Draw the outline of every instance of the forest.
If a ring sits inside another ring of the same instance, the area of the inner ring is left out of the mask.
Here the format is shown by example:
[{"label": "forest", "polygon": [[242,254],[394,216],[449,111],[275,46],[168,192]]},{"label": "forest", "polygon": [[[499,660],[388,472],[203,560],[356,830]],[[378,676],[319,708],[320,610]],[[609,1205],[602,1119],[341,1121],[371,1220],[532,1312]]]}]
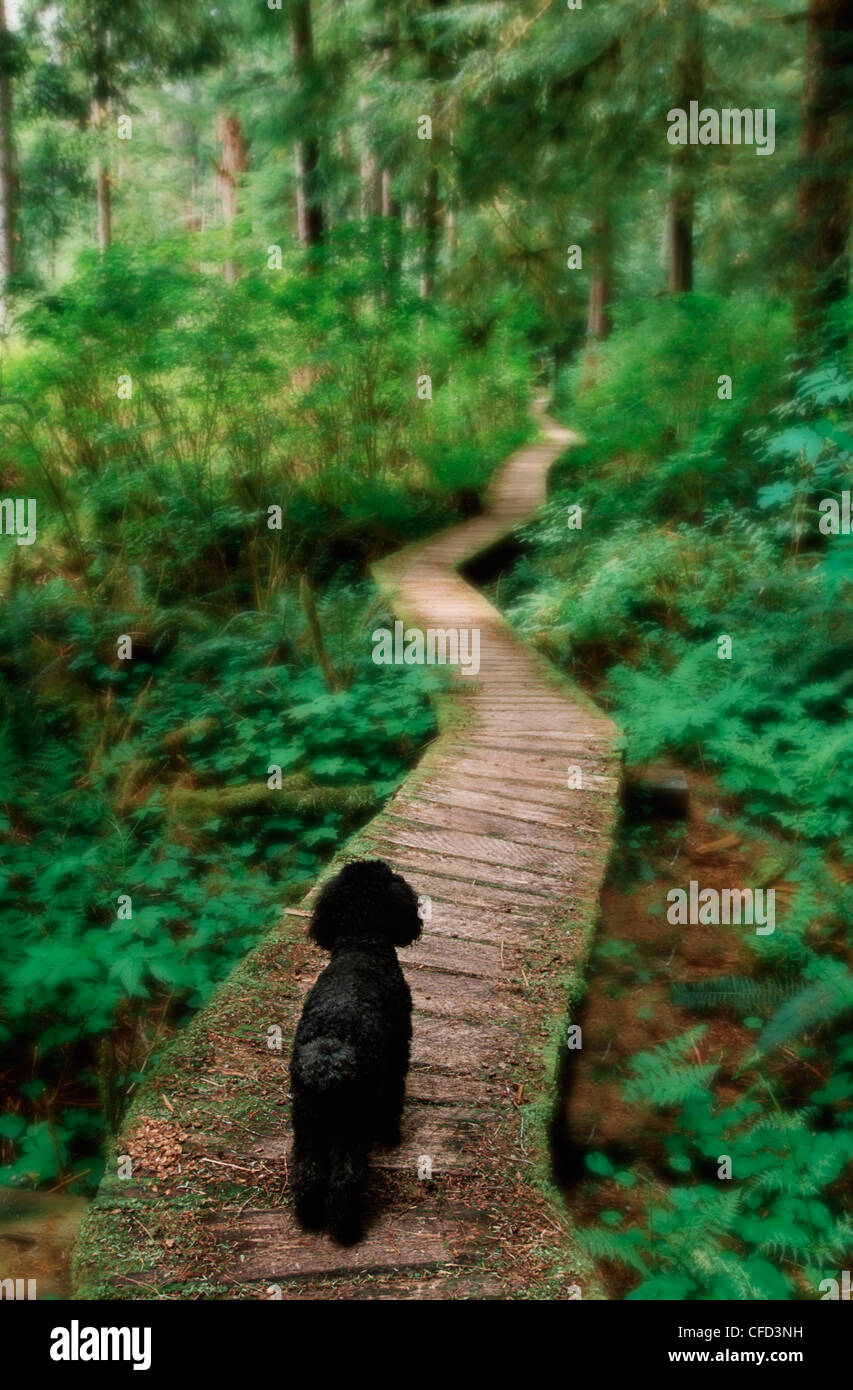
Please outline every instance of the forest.
[{"label": "forest", "polygon": [[[0,1195],[86,1203],[98,1189],[109,1145],[154,1061],[353,833],[387,802],[436,735],[435,672],[375,664],[369,634],[395,623],[370,568],[399,549],[480,514],[495,469],[538,434],[531,399],[577,436],[550,470],[547,505],[522,525],[483,589],[519,636],[587,694],[621,729],[626,781],[683,772],[691,791],[686,822],[647,802],[625,809],[614,838],[584,1013],[585,1048],[557,1105],[569,1137],[555,1180],[609,1300],[805,1300],[829,1297],[853,1253],[853,607],[853,382],[849,264],[853,154],[853,10],[840,0],[344,0],[0,0]],[[679,927],[668,894],[691,883],[775,894],[775,929]]]}]

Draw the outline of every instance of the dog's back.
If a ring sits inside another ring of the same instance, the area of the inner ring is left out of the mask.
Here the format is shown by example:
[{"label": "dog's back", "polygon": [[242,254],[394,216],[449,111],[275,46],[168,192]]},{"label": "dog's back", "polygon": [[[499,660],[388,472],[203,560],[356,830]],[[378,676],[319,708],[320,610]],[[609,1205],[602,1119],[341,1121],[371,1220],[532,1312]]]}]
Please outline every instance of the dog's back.
[{"label": "dog's back", "polygon": [[411,1035],[411,997],[394,948],[415,939],[420,930],[416,896],[404,881],[379,860],[349,865],[323,889],[312,917],[311,936],[332,952],[332,959],[308,995],[296,1033],[290,1068],[294,1124],[293,1179],[297,1215],[302,1224],[315,1229],[327,1224],[334,1237],[349,1244],[361,1235],[361,1200],[369,1150],[374,1140],[389,1146],[398,1143]]},{"label": "dog's back", "polygon": [[388,942],[368,943],[356,942],[340,946],[308,995],[296,1033],[290,1073],[295,1083],[318,1094],[336,1095],[348,1086],[364,1086],[373,1072],[379,1080],[410,1035],[411,996],[393,947]]}]

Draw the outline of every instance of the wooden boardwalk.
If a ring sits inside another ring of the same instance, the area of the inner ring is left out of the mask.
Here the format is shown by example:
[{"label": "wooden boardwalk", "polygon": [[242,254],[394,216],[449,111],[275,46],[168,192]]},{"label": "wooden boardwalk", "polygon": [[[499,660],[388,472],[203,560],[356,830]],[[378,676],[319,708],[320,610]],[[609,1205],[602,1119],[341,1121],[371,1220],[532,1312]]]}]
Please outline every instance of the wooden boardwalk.
[{"label": "wooden boardwalk", "polygon": [[[401,953],[414,999],[412,1062],[400,1149],[373,1157],[370,1194],[375,1214],[364,1241],[348,1250],[296,1228],[289,1208],[286,1163],[288,1142],[287,1061],[302,998],[326,959],[298,932],[317,889],[246,959],[160,1062],[132,1108],[96,1200],[87,1214],[75,1259],[76,1289],[82,1297],[419,1298],[548,1297],[599,1297],[598,1285],[576,1247],[559,1203],[548,1196],[545,1129],[553,1097],[555,1042],[565,1024],[568,1001],[579,996],[614,820],[619,771],[614,726],[516,637],[501,616],[457,571],[543,503],[548,468],[572,437],[543,417],[541,441],[517,452],[494,478],[483,515],[395,554],[375,571],[396,616],[411,626],[480,631],[480,669],[476,678],[458,676],[439,702],[439,736],[384,810],[344,847],[329,872],[346,859],[379,856],[391,863],[431,905],[421,941]],[[131,1177],[114,1176],[117,1157],[132,1158]],[[569,790],[568,767],[581,769],[582,787]],[[270,1029],[280,1028],[281,1050],[270,1044]]]}]

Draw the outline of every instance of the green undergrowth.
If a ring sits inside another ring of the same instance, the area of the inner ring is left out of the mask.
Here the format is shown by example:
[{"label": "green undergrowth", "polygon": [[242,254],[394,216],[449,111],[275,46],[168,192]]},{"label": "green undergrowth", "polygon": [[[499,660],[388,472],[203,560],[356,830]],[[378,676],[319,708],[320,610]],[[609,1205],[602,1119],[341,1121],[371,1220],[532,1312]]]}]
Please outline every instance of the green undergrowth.
[{"label": "green undergrowth", "polygon": [[[473,350],[454,311],[426,305],[403,287],[388,306],[382,234],[350,228],[335,235],[310,276],[295,255],[277,272],[260,265],[231,286],[197,269],[200,242],[168,241],[142,251],[116,246],[103,258],[85,254],[71,280],[31,301],[0,361],[0,482],[4,494],[36,501],[36,542],[26,546],[2,537],[0,632],[0,1034],[6,1062],[0,1084],[0,1182],[91,1191],[101,1174],[104,1142],[166,1038],[193,1014],[351,831],[388,798],[434,731],[433,683],[422,671],[373,665],[371,631],[393,620],[368,577],[370,563],[403,543],[476,511],[492,468],[530,433],[527,354],[506,321]],[[417,393],[422,374],[431,376],[431,397]]]},{"label": "green undergrowth", "polygon": [[92,661],[102,719],[91,719],[84,701],[67,702],[74,676],[31,705],[27,743],[14,745],[3,766],[4,821],[0,857],[4,872],[2,992],[5,1053],[22,1076],[17,1091],[9,1089],[1,1133],[14,1149],[3,1175],[7,1182],[46,1182],[85,1172],[85,1186],[97,1181],[102,1130],[117,1125],[126,1095],[140,1080],[149,1057],[176,1022],[192,1013],[291,900],[309,884],[347,830],[381,806],[434,728],[427,687],[419,672],[382,671],[371,664],[365,623],[372,597],[365,586],[328,591],[319,608],[331,659],[348,672],[345,686],[330,690],[316,663],[296,596],[266,614],[241,614],[228,632],[208,620],[183,633],[159,664]]},{"label": "green undergrowth", "polygon": [[[624,729],[628,764],[673,761],[713,772],[728,823],[745,827],[756,850],[756,887],[785,886],[773,934],[746,936],[753,962],[749,980],[689,1000],[698,1027],[634,1058],[623,1090],[628,1103],[660,1108],[672,1122],[671,1183],[650,1188],[641,1222],[628,1222],[615,1207],[586,1238],[589,1253],[631,1271],[631,1298],[814,1298],[819,1280],[843,1267],[853,1243],[847,1206],[853,1145],[851,917],[853,913],[851,673],[853,541],[820,525],[830,499],[841,506],[853,473],[853,381],[842,359],[796,374],[786,367],[787,328],[778,310],[759,301],[730,303],[694,296],[632,312],[598,353],[592,386],[587,365],[569,372],[562,384],[565,418],[587,441],[557,464],[545,515],[524,529],[525,554],[501,586],[501,599],[519,631],[592,692]],[[705,1059],[700,1066],[702,1013],[723,1008],[757,1030],[756,1046],[737,1082],[739,1098],[723,1100],[726,1059]],[[725,1153],[733,1157],[734,1179],[707,1178],[708,1163]],[[605,1154],[588,1158],[600,1182],[619,1176]],[[732,376],[733,400],[719,398],[718,376]],[[620,1180],[633,1185],[638,1176],[623,1165]]]}]

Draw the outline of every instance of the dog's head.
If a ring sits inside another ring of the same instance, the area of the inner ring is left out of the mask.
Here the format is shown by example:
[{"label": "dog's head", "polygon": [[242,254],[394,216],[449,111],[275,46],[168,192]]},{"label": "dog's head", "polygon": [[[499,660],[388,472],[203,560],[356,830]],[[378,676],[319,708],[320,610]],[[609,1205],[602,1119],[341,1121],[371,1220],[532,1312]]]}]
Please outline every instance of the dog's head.
[{"label": "dog's head", "polygon": [[421,923],[418,913],[418,899],[411,887],[382,860],[350,862],[323,887],[315,905],[308,934],[323,949],[331,950],[336,941],[344,937],[381,933],[396,947],[410,945],[421,933]]}]

